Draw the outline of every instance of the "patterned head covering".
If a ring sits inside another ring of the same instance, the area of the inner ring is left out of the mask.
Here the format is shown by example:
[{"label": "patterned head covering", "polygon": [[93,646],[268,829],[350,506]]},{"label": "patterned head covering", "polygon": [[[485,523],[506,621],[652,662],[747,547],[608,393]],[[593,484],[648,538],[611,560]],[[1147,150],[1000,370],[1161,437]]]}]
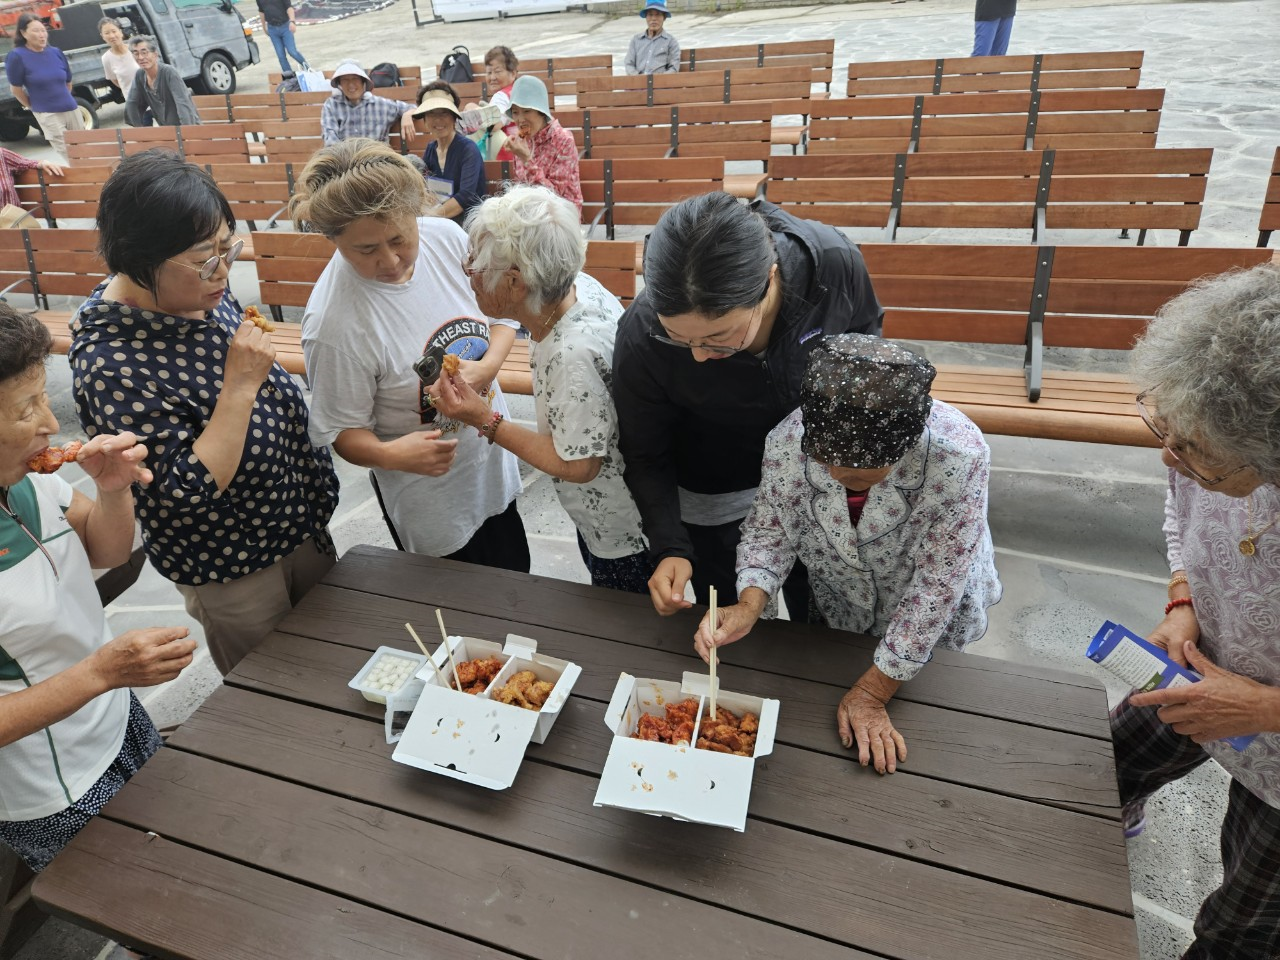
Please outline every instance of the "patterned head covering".
[{"label": "patterned head covering", "polygon": [[826,338],[811,352],[800,397],[805,430],[801,447],[805,455],[823,464],[861,469],[879,468],[898,462],[920,438],[933,403],[928,391],[937,372],[929,362],[892,342],[867,335],[850,333]]}]

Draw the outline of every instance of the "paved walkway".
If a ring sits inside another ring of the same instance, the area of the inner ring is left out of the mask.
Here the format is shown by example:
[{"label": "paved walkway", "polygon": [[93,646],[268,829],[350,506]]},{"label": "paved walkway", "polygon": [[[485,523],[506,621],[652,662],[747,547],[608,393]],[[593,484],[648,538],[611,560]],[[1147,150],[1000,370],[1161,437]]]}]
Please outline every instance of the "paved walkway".
[{"label": "paved walkway", "polygon": [[[1160,531],[1164,478],[1154,451],[992,437],[991,522],[1006,598],[992,611],[991,630],[973,652],[1091,672],[1082,650],[1101,620],[1111,618],[1143,631],[1159,620],[1167,574]],[[1168,88],[1160,144],[1216,147],[1203,225],[1194,236],[1195,245],[1251,246],[1271,155],[1280,140],[1280,114],[1276,113],[1274,66],[1280,58],[1280,0],[1150,3],[1023,0],[1013,31],[1011,53],[1144,48],[1143,86]],[[685,46],[836,36],[837,75],[848,61],[967,55],[972,37],[972,0],[909,0],[905,2],[748,9],[719,14],[679,13],[670,26]],[[415,28],[407,0],[383,10],[298,31],[298,44],[313,65],[331,67],[343,56],[434,66],[455,43],[465,43],[477,59],[493,44],[506,43],[525,56],[572,55],[613,50],[618,63],[640,21],[634,16],[574,13]],[[1149,829],[1129,847],[1144,960],[1171,960],[1188,944],[1195,908],[1220,879],[1216,834],[1225,804],[1225,774],[1211,763],[1189,779],[1163,792],[1149,808]],[[528,473],[521,510],[530,534],[535,572],[585,582],[570,526],[543,476]],[[175,590],[150,571],[108,611],[114,632],[162,623],[188,623]],[[360,542],[391,545],[362,470],[342,467],[343,499],[332,527],[341,550]],[[220,682],[207,656],[168,687],[143,692],[146,704],[160,724],[181,720]],[[90,960],[105,951],[101,938],[52,922],[19,960]],[[948,348],[932,343],[923,349],[935,359],[1019,365],[1020,357],[997,348]],[[76,429],[65,359],[52,361],[49,390],[65,430]],[[1089,351],[1049,352],[1056,364],[1123,367],[1124,357]],[[266,72],[277,68],[269,42],[260,37],[265,63],[239,75],[242,91],[266,90]],[[251,267],[237,266],[232,284],[244,303],[258,301]],[[516,416],[532,417],[527,398],[512,398]],[[48,150],[34,138],[19,149],[39,156]],[[103,112],[104,124],[119,124],[119,106]],[[902,241],[927,239],[925,232],[902,232]],[[1154,241],[1171,246],[1177,238],[1158,234]],[[1110,683],[1114,699],[1124,691]]]}]

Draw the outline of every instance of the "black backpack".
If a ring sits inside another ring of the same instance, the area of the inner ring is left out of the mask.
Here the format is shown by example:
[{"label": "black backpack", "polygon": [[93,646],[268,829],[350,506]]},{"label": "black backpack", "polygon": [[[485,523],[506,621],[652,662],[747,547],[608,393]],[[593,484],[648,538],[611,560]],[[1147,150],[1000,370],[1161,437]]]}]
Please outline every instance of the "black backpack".
[{"label": "black backpack", "polygon": [[396,64],[389,62],[376,64],[369,72],[369,76],[374,88],[396,87],[403,86]]},{"label": "black backpack", "polygon": [[469,83],[474,82],[474,74],[468,48],[461,45],[453,47],[453,52],[447,54],[441,63],[437,73],[440,79],[451,84],[458,83]]}]

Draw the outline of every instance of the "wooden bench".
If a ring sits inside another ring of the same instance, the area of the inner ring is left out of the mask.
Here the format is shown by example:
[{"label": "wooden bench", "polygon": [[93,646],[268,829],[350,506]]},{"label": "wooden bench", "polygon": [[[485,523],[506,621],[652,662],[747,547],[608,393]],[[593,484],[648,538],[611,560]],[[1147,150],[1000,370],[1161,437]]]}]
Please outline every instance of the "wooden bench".
[{"label": "wooden bench", "polygon": [[[203,125],[219,125],[227,123],[241,123],[252,133],[263,121],[281,121],[319,118],[325,102],[333,96],[333,90],[308,92],[286,92],[259,94],[245,93],[193,97]],[[382,97],[411,104],[416,102],[416,87],[390,87],[378,89],[377,94]]]},{"label": "wooden bench", "polygon": [[1159,445],[1136,412],[1134,387],[1122,374],[1044,370],[1044,347],[1129,350],[1159,307],[1186,289],[1196,278],[1270,261],[1272,252],[1255,248],[1016,247],[1000,246],[865,244],[860,248],[885,313],[884,335],[893,339],[1017,345],[1025,351],[1023,369],[940,365],[932,395],[964,410],[986,433],[1139,446]]},{"label": "wooden bench", "polygon": [[[422,67],[417,65],[397,65],[402,87],[408,87],[416,91],[422,84]],[[282,73],[274,72],[268,72],[268,84],[273,91],[282,83],[284,78]],[[325,78],[331,80],[333,71],[326,69],[323,73]],[[374,92],[381,95],[381,91],[392,88],[375,88]]]},{"label": "wooden bench", "polygon": [[126,156],[159,147],[175,151],[184,158],[194,162],[237,161],[249,162],[249,147],[244,126],[238,123],[188,125],[173,127],[128,127],[67,132],[67,149],[72,166],[105,165],[113,166]]},{"label": "wooden bench", "polygon": [[1264,247],[1268,245],[1271,234],[1275,229],[1280,229],[1280,148],[1277,149],[1273,162],[1266,192],[1264,199],[1258,227],[1259,231],[1257,246]]},{"label": "wooden bench", "polygon": [[1164,98],[1164,89],[1110,90],[1070,90],[1029,93],[967,93],[872,97],[812,102],[810,109],[808,153],[840,154],[1033,149],[1111,149],[1155,146]]},{"label": "wooden bench", "polygon": [[1199,224],[1213,149],[1135,149],[1131,150],[1062,150],[860,155],[815,155],[773,158],[765,188],[768,199],[795,215],[841,227],[883,227],[886,241],[894,240],[899,227],[1030,229],[1031,242],[1042,241],[1045,229],[1139,230],[1138,245],[1144,244],[1148,229],[1178,229],[1180,246],[1185,246]]},{"label": "wooden bench", "polygon": [[813,69],[812,82],[824,84],[824,89],[829,92],[833,76],[835,38],[830,39],[683,48],[680,57],[682,71],[738,69],[745,67],[808,67]]},{"label": "wooden bench", "polygon": [[616,226],[653,226],[669,208],[683,199],[724,189],[724,162],[720,157],[690,158],[591,160],[580,161],[580,176],[584,201],[583,219],[588,225],[588,235],[603,222],[606,239],[614,240]]},{"label": "wooden bench", "polygon": [[92,219],[96,217],[101,190],[119,160],[118,156],[111,164],[65,166],[61,177],[49,175],[38,169],[22,171],[14,175],[20,205],[46,221],[50,227],[58,227],[60,219]]},{"label": "wooden bench", "polygon": [[677,73],[660,75],[589,77],[578,80],[577,107],[581,109],[606,107],[653,106],[698,103],[729,103],[753,100],[791,100],[811,97],[814,69],[807,67],[766,67]]},{"label": "wooden bench", "polygon": [[[576,96],[578,81],[587,78],[610,77],[613,73],[613,54],[539,58],[522,58],[519,63],[518,75],[529,74],[543,81],[551,96]],[[484,72],[483,65],[476,75],[483,78]]]},{"label": "wooden bench", "polygon": [[287,206],[293,193],[297,177],[301,173],[302,165],[284,162],[207,164],[205,168],[215,180],[229,203],[236,219],[245,223],[249,230],[257,232],[257,221],[265,221],[268,229],[274,228],[276,219],[283,218],[287,221]]},{"label": "wooden bench", "polygon": [[925,59],[850,63],[847,72],[847,97],[940,93],[1017,91],[1061,89],[1138,88],[1144,55],[1142,51],[1111,51],[1092,53],[1066,53]]}]

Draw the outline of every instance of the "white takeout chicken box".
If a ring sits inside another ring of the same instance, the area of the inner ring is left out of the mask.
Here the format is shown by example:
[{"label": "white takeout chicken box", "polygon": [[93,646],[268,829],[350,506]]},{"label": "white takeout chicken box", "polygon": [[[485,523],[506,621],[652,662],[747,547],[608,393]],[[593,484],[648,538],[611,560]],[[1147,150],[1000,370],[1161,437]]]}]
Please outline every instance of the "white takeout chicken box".
[{"label": "white takeout chicken box", "polygon": [[700,700],[694,730],[699,730],[703,715],[710,716],[709,697],[711,680],[710,675],[686,672],[681,682],[637,678],[621,673],[605,715],[605,724],[615,733],[594,801],[595,806],[609,806],[744,831],[755,760],[772,752],[780,701],[717,690],[717,705],[739,716],[748,711],[759,718],[753,756],[748,757],[711,751],[688,744],[673,745],[633,738],[642,714],[665,716],[665,705],[693,697]]},{"label": "white takeout chicken box", "polygon": [[[581,671],[575,663],[536,653],[536,640],[509,634],[504,645],[475,638],[450,636],[447,641],[456,663],[495,656],[503,666],[481,694],[468,694],[451,688],[452,672],[443,643],[431,656],[446,681],[444,687],[430,663],[425,663],[417,674],[424,687],[392,758],[396,761],[491,789],[506,789],[514,780],[529,742],[544,743]],[[497,694],[516,673],[531,670],[539,680],[555,684],[542,707],[537,711],[496,700]]]}]

